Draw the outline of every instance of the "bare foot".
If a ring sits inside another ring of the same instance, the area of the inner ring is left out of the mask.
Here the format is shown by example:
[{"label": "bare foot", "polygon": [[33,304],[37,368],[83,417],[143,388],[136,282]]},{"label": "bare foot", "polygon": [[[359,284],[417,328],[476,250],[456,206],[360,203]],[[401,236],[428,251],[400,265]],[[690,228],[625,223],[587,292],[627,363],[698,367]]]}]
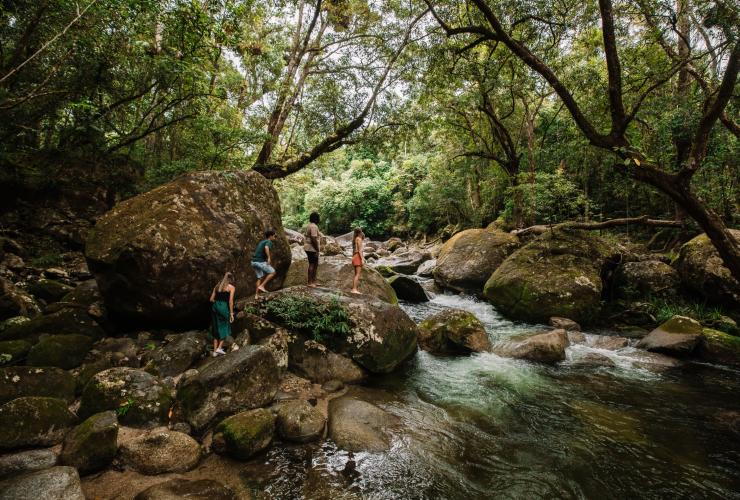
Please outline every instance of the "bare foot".
[{"label": "bare foot", "polygon": [[260,286],[258,288],[257,286],[257,291],[260,292],[267,293],[267,291],[264,287]]},{"label": "bare foot", "polygon": [[311,283],[307,285],[312,288],[316,288],[317,286],[317,284],[315,283]]},{"label": "bare foot", "polygon": [[361,292],[359,290],[353,289],[352,288],[351,293],[356,294],[361,294]]}]

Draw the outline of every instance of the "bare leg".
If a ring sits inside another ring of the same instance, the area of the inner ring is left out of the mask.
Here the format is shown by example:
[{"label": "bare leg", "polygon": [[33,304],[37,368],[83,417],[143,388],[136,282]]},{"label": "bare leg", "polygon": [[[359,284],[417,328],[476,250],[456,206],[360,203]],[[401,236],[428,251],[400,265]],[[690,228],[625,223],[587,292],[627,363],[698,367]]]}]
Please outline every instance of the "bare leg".
[{"label": "bare leg", "polygon": [[258,298],[262,280],[261,278],[259,279],[257,279],[255,293],[255,298]]},{"label": "bare leg", "polygon": [[267,291],[265,287],[274,277],[276,273],[271,273],[266,276],[262,282],[262,284],[258,286],[258,291],[264,292],[268,292]]},{"label": "bare leg", "polygon": [[313,263],[309,263],[308,270],[308,286],[315,287],[316,285],[316,278],[317,264]]},{"label": "bare leg", "polygon": [[355,271],[353,281],[353,287],[351,291],[353,293],[357,294],[361,293],[358,289],[362,266],[355,266]]}]

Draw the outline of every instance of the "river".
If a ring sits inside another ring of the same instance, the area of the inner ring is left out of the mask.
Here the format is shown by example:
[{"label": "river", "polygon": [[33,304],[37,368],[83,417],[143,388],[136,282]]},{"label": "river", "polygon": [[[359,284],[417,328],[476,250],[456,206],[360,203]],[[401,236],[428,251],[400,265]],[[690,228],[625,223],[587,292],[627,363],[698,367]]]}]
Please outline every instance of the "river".
[{"label": "river", "polygon": [[[273,447],[262,463],[249,466],[242,475],[259,496],[274,498],[361,498],[378,499],[577,498],[600,499],[652,498],[657,499],[692,498],[740,499],[740,371],[698,363],[657,373],[635,360],[639,351],[630,346],[611,352],[579,345],[568,348],[567,361],[552,367],[485,354],[462,357],[436,357],[420,350],[403,371],[373,381],[372,387],[356,389],[356,393],[401,418],[402,426],[389,453],[358,453],[352,456],[328,443],[313,446]],[[469,297],[439,294],[430,303],[401,305],[416,322],[443,308],[460,308],[473,312],[484,324],[493,341],[539,327],[506,320],[488,304]],[[589,350],[610,357],[615,367],[579,367],[576,360]],[[353,471],[343,472],[349,459],[357,464]]]}]

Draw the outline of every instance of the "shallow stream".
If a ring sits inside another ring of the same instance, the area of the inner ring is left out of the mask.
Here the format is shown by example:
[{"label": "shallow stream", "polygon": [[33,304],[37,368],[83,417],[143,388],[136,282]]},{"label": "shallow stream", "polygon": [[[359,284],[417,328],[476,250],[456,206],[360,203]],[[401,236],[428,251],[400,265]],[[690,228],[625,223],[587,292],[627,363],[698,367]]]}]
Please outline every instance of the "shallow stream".
[{"label": "shallow stream", "polygon": [[[251,464],[242,475],[260,496],[275,498],[465,499],[482,498],[584,498],[593,499],[662,498],[701,498],[740,499],[740,372],[707,364],[688,364],[684,368],[655,373],[636,360],[639,351],[632,347],[611,351],[577,345],[569,348],[567,361],[552,367],[480,353],[469,357],[435,357],[421,350],[404,370],[373,382],[373,387],[357,389],[362,396],[401,418],[403,424],[389,452],[378,454],[357,453],[352,456],[328,443],[312,447],[274,447],[260,464]],[[507,321],[488,304],[466,296],[440,295],[427,304],[401,305],[416,322],[448,306],[471,311],[483,322],[493,341],[534,329],[538,326]],[[607,356],[617,365],[609,368],[577,366],[576,359],[591,350]],[[349,459],[357,464],[353,471],[343,471]]]}]

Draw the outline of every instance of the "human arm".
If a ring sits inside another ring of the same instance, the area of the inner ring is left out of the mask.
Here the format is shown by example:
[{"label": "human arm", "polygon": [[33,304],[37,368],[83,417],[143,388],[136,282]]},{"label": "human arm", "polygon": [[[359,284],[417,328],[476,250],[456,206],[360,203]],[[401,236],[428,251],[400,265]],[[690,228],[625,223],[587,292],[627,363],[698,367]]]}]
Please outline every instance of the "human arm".
[{"label": "human arm", "polygon": [[234,304],[235,288],[232,284],[229,289],[229,302],[230,318],[230,322],[232,322],[233,324],[234,318]]},{"label": "human arm", "polygon": [[215,286],[212,291],[212,293],[209,300],[210,300],[211,303],[215,302],[216,288]]},{"label": "human arm", "polygon": [[270,243],[266,244],[264,249],[267,259],[267,264],[271,266],[272,266],[271,259],[272,256],[271,251],[272,246],[271,241]]},{"label": "human arm", "polygon": [[314,227],[311,227],[309,231],[309,235],[308,235],[311,242],[317,253],[317,254],[320,253],[320,242],[319,237],[318,239],[319,233],[318,228]]}]

